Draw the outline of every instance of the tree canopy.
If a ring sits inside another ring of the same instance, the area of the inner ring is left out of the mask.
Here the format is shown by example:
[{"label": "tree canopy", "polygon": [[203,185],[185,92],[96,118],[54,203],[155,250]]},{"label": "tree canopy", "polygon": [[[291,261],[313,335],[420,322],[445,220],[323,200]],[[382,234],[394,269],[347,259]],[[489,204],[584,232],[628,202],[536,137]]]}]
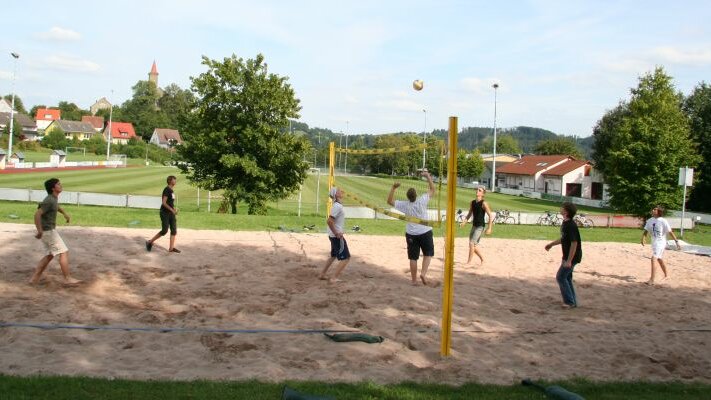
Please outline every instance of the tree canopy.
[{"label": "tree canopy", "polygon": [[[518,142],[512,135],[508,134],[503,134],[501,135],[497,135],[497,139],[496,148],[498,154],[518,154],[522,153],[521,149]],[[493,136],[486,138],[482,143],[479,148],[480,151],[484,153],[493,153]]]},{"label": "tree canopy", "polygon": [[594,129],[595,140],[593,158],[598,169],[602,171],[609,186],[610,202],[614,209],[640,216],[646,216],[653,205],[659,204],[667,208],[678,208],[681,204],[681,188],[677,183],[679,166],[694,166],[698,159],[690,134],[688,122],[681,109],[682,97],[673,87],[672,80],[661,67],[652,72],[640,77],[638,87],[631,90],[630,102],[623,102],[603,116]]},{"label": "tree canopy", "polygon": [[574,157],[577,159],[582,159],[584,158],[583,154],[572,139],[566,138],[558,138],[541,141],[535,148],[534,153],[541,155],[569,155]]},{"label": "tree canopy", "polygon": [[701,160],[695,173],[694,186],[689,199],[688,206],[692,210],[704,212],[711,212],[711,172],[711,86],[703,82],[696,87],[691,95],[685,99],[684,105],[684,109],[688,117],[693,140],[698,146],[698,151],[701,156]]},{"label": "tree canopy", "polygon": [[223,189],[232,206],[232,212],[236,212],[236,201],[245,201],[248,205],[250,214],[266,214],[266,201],[283,198],[296,191],[305,178],[309,165],[307,161],[311,147],[305,138],[282,131],[290,118],[298,118],[299,102],[286,78],[267,72],[264,56],[260,54],[254,59],[243,59],[233,55],[220,61],[203,57],[202,64],[207,67],[207,71],[192,79],[192,90],[196,95],[195,105],[183,133],[184,143],[178,150],[187,163],[180,166],[191,181],[203,188],[211,190]]}]

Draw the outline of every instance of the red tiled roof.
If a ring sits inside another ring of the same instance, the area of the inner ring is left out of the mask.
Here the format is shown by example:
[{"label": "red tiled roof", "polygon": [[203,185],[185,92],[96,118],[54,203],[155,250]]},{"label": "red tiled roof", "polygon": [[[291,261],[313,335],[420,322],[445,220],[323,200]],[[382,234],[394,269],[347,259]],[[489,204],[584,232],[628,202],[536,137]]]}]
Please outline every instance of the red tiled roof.
[{"label": "red tiled roof", "polygon": [[160,143],[167,143],[171,140],[175,140],[177,144],[182,144],[182,139],[180,135],[178,130],[162,128],[157,128],[153,131],[158,137]]},{"label": "red tiled roof", "polygon": [[497,173],[504,173],[511,174],[532,176],[539,172],[547,169],[554,165],[570,158],[573,158],[566,155],[527,155],[518,160],[505,164],[496,170]]},{"label": "red tiled roof", "polygon": [[[134,128],[132,123],[118,122],[111,122],[111,137],[118,139],[129,139],[136,136]],[[107,127],[104,131],[105,134],[108,129],[108,124]]]},{"label": "red tiled roof", "polygon": [[103,117],[99,116],[82,116],[82,118],[81,122],[87,122],[91,124],[95,129],[100,129],[104,128],[104,121]]},{"label": "red tiled roof", "polygon": [[152,65],[151,72],[149,73],[154,74],[158,74],[157,68],[155,60],[154,60]]},{"label": "red tiled roof", "polygon": [[53,109],[39,108],[36,112],[35,120],[45,120],[50,121],[57,120],[61,119],[61,111],[58,109]]},{"label": "red tiled roof", "polygon": [[543,175],[559,176],[563,176],[585,165],[589,164],[589,162],[585,160],[570,160],[549,170],[543,173]]}]

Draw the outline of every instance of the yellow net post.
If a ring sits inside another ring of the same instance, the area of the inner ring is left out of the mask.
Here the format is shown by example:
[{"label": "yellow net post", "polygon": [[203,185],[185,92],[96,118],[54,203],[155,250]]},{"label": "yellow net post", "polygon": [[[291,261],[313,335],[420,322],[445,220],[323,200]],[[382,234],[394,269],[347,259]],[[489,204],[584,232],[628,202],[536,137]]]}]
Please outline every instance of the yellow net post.
[{"label": "yellow net post", "polygon": [[458,121],[457,117],[449,117],[449,127],[447,185],[447,202],[445,214],[447,216],[445,226],[445,251],[443,291],[442,312],[441,335],[441,348],[440,352],[442,356],[449,356],[451,347],[452,316],[453,296],[453,278],[455,227],[455,217],[457,166],[457,144]]},{"label": "yellow net post", "polygon": [[[331,188],[335,186],[335,142],[329,142],[329,164],[328,187],[328,193],[330,193]],[[332,200],[329,195],[326,209],[327,219],[330,214],[331,209],[332,205]]]}]

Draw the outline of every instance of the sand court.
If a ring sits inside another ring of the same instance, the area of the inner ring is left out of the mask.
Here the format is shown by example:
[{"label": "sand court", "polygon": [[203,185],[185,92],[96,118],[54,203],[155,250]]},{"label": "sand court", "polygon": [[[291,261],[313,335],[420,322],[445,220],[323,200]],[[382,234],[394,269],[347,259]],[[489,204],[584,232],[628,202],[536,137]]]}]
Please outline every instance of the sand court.
[{"label": "sand court", "polygon": [[[643,284],[649,277],[649,249],[638,244],[584,243],[584,261],[576,267],[575,278],[580,308],[564,311],[555,277],[561,252],[559,246],[546,253],[543,240],[511,240],[486,237],[481,241],[487,264],[466,268],[467,239],[456,239],[452,357],[439,357],[442,287],[411,286],[404,238],[346,233],[353,259],[336,285],[316,279],[329,251],[325,233],[246,232],[179,230],[177,244],[182,254],[167,254],[167,238],[157,241],[152,252],[146,252],[143,244],[157,229],[59,227],[69,249],[73,276],[86,282],[76,287],[64,287],[56,260],[51,263],[38,287],[26,285],[43,251],[31,225],[0,224],[0,322],[145,328],[149,330],[0,328],[0,373],[17,375],[56,374],[145,379],[233,379],[401,382],[406,380],[458,384],[470,381],[511,384],[523,378],[550,379],[585,377],[596,380],[711,381],[711,258],[669,251],[664,254],[672,278],[653,288]],[[319,333],[274,332],[285,330],[355,330],[385,337],[381,344],[334,343]],[[441,283],[443,238],[435,238],[436,253],[428,278]],[[163,332],[164,328],[184,328],[190,331]]]}]

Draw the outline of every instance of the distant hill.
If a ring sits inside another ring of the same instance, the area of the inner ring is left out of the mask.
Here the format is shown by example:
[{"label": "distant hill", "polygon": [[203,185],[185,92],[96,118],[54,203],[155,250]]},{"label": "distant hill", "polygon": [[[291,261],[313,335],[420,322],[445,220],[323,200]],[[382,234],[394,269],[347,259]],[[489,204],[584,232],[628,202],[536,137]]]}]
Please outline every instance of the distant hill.
[{"label": "distant hill", "polygon": [[[532,153],[539,142],[566,136],[557,134],[551,131],[539,128],[523,126],[510,128],[497,129],[497,135],[510,135],[517,140],[524,153]],[[343,139],[340,134],[324,128],[311,128],[305,123],[293,121],[291,127],[293,132],[306,135],[317,148],[325,147],[329,141],[334,141],[338,144]],[[467,150],[472,150],[476,148],[486,139],[493,136],[493,128],[487,127],[466,127],[461,130],[458,138],[459,148]],[[576,142],[577,146],[589,160],[592,150],[593,136],[585,138],[577,138]],[[351,134],[348,139],[361,141],[367,146],[372,146],[377,135],[364,134],[359,135]],[[438,129],[427,133],[443,139],[447,136],[447,131],[443,129]],[[393,132],[393,134],[411,134],[414,132]]]}]

